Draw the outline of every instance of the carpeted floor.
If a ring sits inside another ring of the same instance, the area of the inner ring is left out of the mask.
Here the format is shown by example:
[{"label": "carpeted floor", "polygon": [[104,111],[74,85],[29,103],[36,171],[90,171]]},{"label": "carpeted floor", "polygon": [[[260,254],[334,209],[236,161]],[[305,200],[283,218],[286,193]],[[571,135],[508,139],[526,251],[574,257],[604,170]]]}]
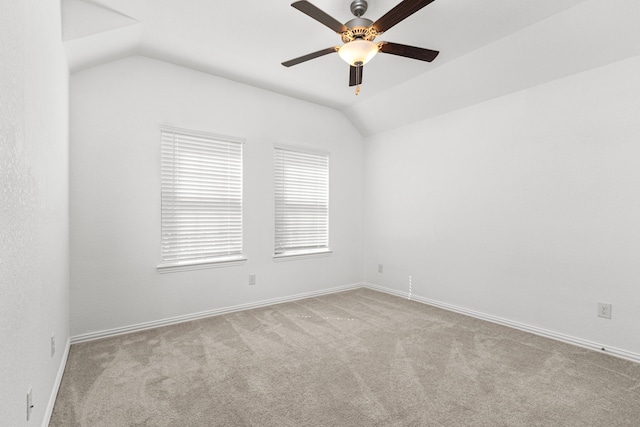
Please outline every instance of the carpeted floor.
[{"label": "carpeted floor", "polygon": [[50,426],[503,426],[640,426],[640,364],[627,361],[367,289],[357,290],[244,311],[72,346]]}]

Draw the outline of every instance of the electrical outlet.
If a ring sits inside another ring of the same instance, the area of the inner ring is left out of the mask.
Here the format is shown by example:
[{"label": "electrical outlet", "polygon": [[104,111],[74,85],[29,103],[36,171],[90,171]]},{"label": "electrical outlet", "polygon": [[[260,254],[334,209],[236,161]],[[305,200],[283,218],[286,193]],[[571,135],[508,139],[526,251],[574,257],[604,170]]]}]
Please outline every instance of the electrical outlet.
[{"label": "electrical outlet", "polygon": [[29,421],[33,407],[34,407],[33,403],[32,388],[30,388],[27,394],[26,400],[27,406],[26,416],[26,420]]},{"label": "electrical outlet", "polygon": [[378,273],[383,273],[384,269],[383,268],[383,264],[378,264]]},{"label": "electrical outlet", "polygon": [[611,317],[612,305],[607,303],[598,303],[598,311],[597,313],[598,317],[606,318],[607,319],[611,319]]},{"label": "electrical outlet", "polygon": [[255,285],[256,283],[256,276],[255,274],[251,274],[250,276],[249,274],[249,285]]},{"label": "electrical outlet", "polygon": [[55,334],[52,334],[51,336],[50,345],[50,349],[51,357],[53,357],[55,353],[56,350],[55,345]]}]

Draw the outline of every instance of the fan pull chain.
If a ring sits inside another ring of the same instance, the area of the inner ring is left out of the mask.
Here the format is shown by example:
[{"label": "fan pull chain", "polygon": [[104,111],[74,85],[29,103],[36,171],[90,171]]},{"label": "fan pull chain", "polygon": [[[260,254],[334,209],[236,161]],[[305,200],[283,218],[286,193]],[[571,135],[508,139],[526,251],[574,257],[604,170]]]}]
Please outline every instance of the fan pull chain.
[{"label": "fan pull chain", "polygon": [[358,85],[356,87],[355,94],[357,97],[360,91],[360,85]]}]

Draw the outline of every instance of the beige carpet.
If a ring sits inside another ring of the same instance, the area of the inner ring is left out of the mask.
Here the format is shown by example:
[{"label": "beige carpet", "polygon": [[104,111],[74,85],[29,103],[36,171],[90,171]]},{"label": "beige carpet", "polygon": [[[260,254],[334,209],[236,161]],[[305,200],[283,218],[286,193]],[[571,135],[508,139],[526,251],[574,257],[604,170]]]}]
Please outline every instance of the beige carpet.
[{"label": "beige carpet", "polygon": [[640,426],[640,365],[593,351],[579,348],[367,289],[350,291],[205,319],[72,346],[50,426],[488,426]]}]

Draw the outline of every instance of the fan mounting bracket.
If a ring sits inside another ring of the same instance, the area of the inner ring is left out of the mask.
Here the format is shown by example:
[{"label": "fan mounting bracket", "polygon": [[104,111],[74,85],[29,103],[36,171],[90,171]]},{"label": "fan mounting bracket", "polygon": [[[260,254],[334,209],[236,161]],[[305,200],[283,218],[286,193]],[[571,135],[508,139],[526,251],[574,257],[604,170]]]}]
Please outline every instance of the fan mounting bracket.
[{"label": "fan mounting bracket", "polygon": [[368,5],[366,0],[353,0],[350,6],[351,13],[358,18],[362,16],[367,11]]}]

